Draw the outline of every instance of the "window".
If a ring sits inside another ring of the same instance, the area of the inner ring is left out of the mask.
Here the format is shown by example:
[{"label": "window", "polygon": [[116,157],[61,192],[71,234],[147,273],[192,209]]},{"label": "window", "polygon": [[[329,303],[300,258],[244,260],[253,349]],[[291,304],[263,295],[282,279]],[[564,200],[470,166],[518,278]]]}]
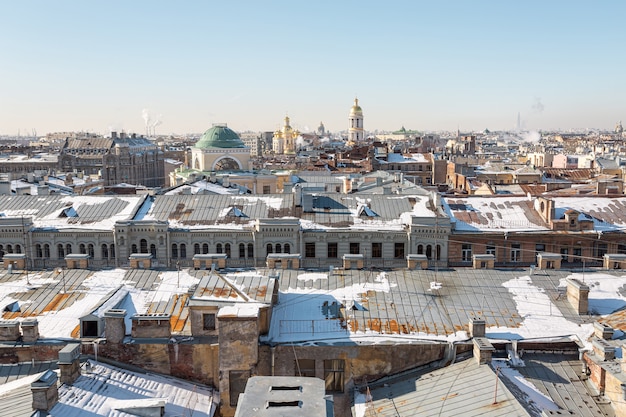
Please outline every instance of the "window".
[{"label": "window", "polygon": [[372,258],[382,258],[382,243],[380,242],[373,242],[372,245]]},{"label": "window", "polygon": [[184,258],[188,257],[186,255],[186,244],[182,243],[181,245],[180,243],[180,258],[186,259]]},{"label": "window", "polygon": [[273,253],[273,248],[272,244],[268,243],[266,246],[266,252],[268,255]]},{"label": "window", "polygon": [[109,253],[108,248],[106,244],[102,244],[101,247],[101,258],[104,259],[108,259],[109,255]]},{"label": "window", "polygon": [[271,193],[271,189],[269,185],[264,185],[263,188],[263,194],[269,194]]},{"label": "window", "polygon": [[290,244],[286,243],[283,248],[284,253],[289,254],[290,252]]},{"label": "window", "polygon": [[305,257],[308,258],[314,258],[316,257],[315,248],[315,242],[306,242],[305,245]]},{"label": "window", "polygon": [[115,259],[116,255],[115,250],[115,246],[116,245],[112,244],[110,246],[110,257],[111,259]]},{"label": "window", "polygon": [[461,260],[464,262],[468,262],[472,260],[472,245],[470,244],[464,244],[462,245],[461,254]]},{"label": "window", "polygon": [[82,254],[86,254],[86,248],[84,244],[80,244],[79,247],[79,253]]},{"label": "window", "polygon": [[337,258],[338,252],[338,244],[335,242],[329,242],[327,245],[327,257],[330,258]]},{"label": "window", "polygon": [[194,254],[198,254],[202,253],[200,251],[200,244],[196,243],[194,245]]},{"label": "window", "polygon": [[417,247],[417,254],[423,254],[424,252],[423,245],[419,244]]},{"label": "window", "polygon": [[596,243],[594,246],[594,257],[601,258],[608,252],[607,245],[606,243]]},{"label": "window", "polygon": [[360,243],[358,242],[350,242],[349,251],[350,254],[359,254],[360,252]]},{"label": "window", "polygon": [[511,254],[510,260],[513,262],[517,262],[521,261],[521,244],[511,244],[511,251],[510,256]]},{"label": "window", "polygon": [[137,246],[136,244],[132,244],[131,247],[131,253],[137,253]]},{"label": "window", "polygon": [[427,245],[426,248],[426,256],[429,261],[432,257],[432,247],[431,245]]},{"label": "window", "polygon": [[485,253],[494,256],[494,259],[496,256],[496,248],[494,244],[492,243],[488,243],[486,246]]},{"label": "window", "polygon": [[245,250],[245,244],[241,243],[239,245],[239,258],[245,258],[246,251]]},{"label": "window", "polygon": [[72,254],[72,245],[68,243],[67,245],[66,243],[65,250],[66,254]]},{"label": "window", "polygon": [[562,262],[568,262],[568,253],[569,251],[567,247],[562,247],[560,250],[561,258]]},{"label": "window", "polygon": [[441,245],[437,244],[439,245],[436,245],[436,260],[441,260]]},{"label": "window", "polygon": [[626,244],[618,244],[617,251],[618,254],[626,254]]},{"label": "window", "polygon": [[538,242],[535,246],[535,252],[539,253],[540,252],[545,252],[545,244],[539,243]]},{"label": "window", "polygon": [[206,313],[208,314],[203,314],[203,330],[215,330],[216,328],[216,315],[213,313]]},{"label": "window", "polygon": [[309,377],[315,377],[315,360],[311,359],[299,359],[295,361],[296,369],[296,376]]},{"label": "window", "polygon": [[221,243],[217,243],[216,248],[216,253],[220,253],[219,254],[223,253],[223,247]]},{"label": "window", "polygon": [[176,244],[172,244],[171,254],[172,258],[178,258],[178,245]]},{"label": "window", "polygon": [[344,371],[344,360],[324,360],[324,373],[325,387],[327,392],[343,392],[344,386],[343,387]]},{"label": "window", "polygon": [[275,253],[282,253],[282,249],[281,244],[276,244],[275,247]]},{"label": "window", "polygon": [[157,254],[156,250],[156,246],[155,244],[151,244],[150,247],[150,252],[153,258],[156,258]]},{"label": "window", "polygon": [[90,258],[94,259],[94,245],[92,244],[88,244],[87,248],[87,252]]},{"label": "window", "polygon": [[225,254],[230,258],[231,256],[231,247],[230,243],[226,243],[224,246],[225,250]]},{"label": "window", "polygon": [[48,244],[44,244],[44,250],[43,257],[46,258],[50,258],[50,245]]},{"label": "window", "polygon": [[254,258],[254,245],[251,243],[250,242],[247,246],[247,254],[248,258]]},{"label": "window", "polygon": [[208,243],[204,243],[202,246],[202,253],[204,254],[208,254],[209,252],[209,247]]},{"label": "window", "polygon": [[42,246],[40,244],[36,244],[35,249],[36,247],[35,253],[36,251],[35,257],[39,258],[43,257],[43,253]]},{"label": "window", "polygon": [[394,248],[394,258],[397,259],[403,259],[405,256],[405,252],[404,243],[395,243]]},{"label": "window", "polygon": [[148,253],[148,249],[147,240],[145,239],[141,239],[140,242],[140,252],[143,253]]}]

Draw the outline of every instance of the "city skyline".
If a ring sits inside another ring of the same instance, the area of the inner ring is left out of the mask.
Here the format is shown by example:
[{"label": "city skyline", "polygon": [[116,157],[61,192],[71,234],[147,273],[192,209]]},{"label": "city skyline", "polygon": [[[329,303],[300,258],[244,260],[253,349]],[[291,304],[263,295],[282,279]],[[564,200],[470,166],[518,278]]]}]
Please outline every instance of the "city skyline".
[{"label": "city skyline", "polygon": [[626,5],[620,2],[603,2],[602,7],[578,1],[508,3],[451,1],[444,4],[401,1],[385,4],[377,2],[277,2],[191,2],[180,4],[158,1],[87,3],[76,1],[6,2],[0,6],[2,64],[0,68],[0,135],[84,130],[105,133],[112,130],[145,133],[150,125],[159,134],[201,132],[215,123],[225,123],[236,131],[278,130],[287,114],[293,127],[305,132],[315,130],[321,121],[331,131],[347,130],[349,109],[357,96],[364,111],[365,130],[395,130],[403,127],[419,130],[503,130],[515,128],[519,113],[521,127],[533,130],[600,128],[610,130],[623,117],[626,86],[620,72],[625,60],[621,42]]}]

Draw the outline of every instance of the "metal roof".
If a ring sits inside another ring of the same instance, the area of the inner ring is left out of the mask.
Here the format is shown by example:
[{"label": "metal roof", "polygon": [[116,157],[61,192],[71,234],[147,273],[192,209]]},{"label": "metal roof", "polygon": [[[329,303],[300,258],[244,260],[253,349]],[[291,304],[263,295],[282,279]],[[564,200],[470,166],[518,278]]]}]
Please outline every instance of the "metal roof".
[{"label": "metal roof", "polygon": [[503,383],[498,382],[497,396],[495,389],[496,376],[494,370],[489,365],[478,365],[475,360],[467,360],[439,369],[425,372],[417,376],[369,389],[373,400],[366,405],[365,417],[372,411],[377,417],[430,416],[452,417],[463,416],[503,417],[514,416],[531,416]]}]

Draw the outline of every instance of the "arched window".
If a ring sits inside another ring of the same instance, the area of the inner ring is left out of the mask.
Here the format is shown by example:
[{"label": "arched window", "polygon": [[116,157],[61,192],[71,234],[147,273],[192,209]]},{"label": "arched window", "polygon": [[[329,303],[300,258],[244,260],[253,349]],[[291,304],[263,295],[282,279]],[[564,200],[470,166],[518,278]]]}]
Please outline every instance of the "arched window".
[{"label": "arched window", "polygon": [[254,256],[254,247],[252,243],[249,243],[247,246],[247,254],[248,258],[253,258]]},{"label": "arched window", "polygon": [[104,259],[108,259],[109,255],[109,253],[108,248],[106,244],[102,244],[101,247],[101,258]]},{"label": "arched window", "polygon": [[282,248],[280,243],[279,243],[275,245],[275,253],[280,254],[282,252]]},{"label": "arched window", "polygon": [[63,259],[65,255],[64,247],[62,244],[58,244],[57,247],[57,255],[58,259]]},{"label": "arched window", "polygon": [[436,245],[436,260],[440,260],[441,258],[441,245]]},{"label": "arched window", "polygon": [[428,259],[431,259],[432,255],[432,249],[431,245],[427,245],[426,248],[426,255]]},{"label": "arched window", "polygon": [[423,244],[422,246],[421,244],[417,246],[417,254],[423,254]]},{"label": "arched window", "polygon": [[72,244],[68,243],[65,247],[65,251],[66,255],[72,254]]},{"label": "arched window", "polygon": [[131,247],[131,253],[137,253],[137,246],[136,244],[132,244]]},{"label": "arched window", "polygon": [[111,244],[110,247],[110,257],[111,259],[115,259],[116,255],[115,249],[115,245],[113,244]]},{"label": "arched window", "polygon": [[221,242],[220,244],[219,242],[216,246],[216,253],[221,254],[223,251]]},{"label": "arched window", "polygon": [[198,254],[202,253],[200,251],[200,245],[199,243],[195,243],[194,246],[194,254]]},{"label": "arched window", "polygon": [[20,254],[22,253],[22,250],[21,245],[17,244],[15,246],[15,253]]},{"label": "arched window", "polygon": [[150,252],[152,255],[152,257],[156,259],[157,251],[156,253],[156,248],[155,244],[151,244],[150,247]]},{"label": "arched window", "polygon": [[245,258],[246,251],[245,250],[245,244],[241,243],[239,245],[239,258]]},{"label": "arched window", "polygon": [[180,245],[180,258],[185,259],[187,257],[186,252],[186,244],[182,243]]},{"label": "arched window", "polygon": [[141,239],[140,242],[140,252],[143,253],[148,253],[148,247],[147,240],[145,239]]},{"label": "arched window", "polygon": [[12,245],[8,244],[10,245],[7,245],[7,253],[13,253],[13,249]]},{"label": "arched window", "polygon": [[178,245],[176,244],[172,244],[171,251],[171,257],[175,259],[178,258]]},{"label": "arched window", "polygon": [[209,247],[208,243],[204,243],[202,246],[202,253],[204,254],[208,254],[209,252]]},{"label": "arched window", "polygon": [[286,243],[285,245],[284,243],[284,253],[289,254],[290,252],[290,244]]},{"label": "arched window", "polygon": [[94,258],[94,245],[92,244],[88,244],[88,253],[90,257],[90,258]]},{"label": "arched window", "polygon": [[44,257],[43,256],[43,252],[42,247],[40,244],[36,244],[35,249],[35,257],[38,258]]},{"label": "arched window", "polygon": [[50,258],[50,245],[48,244],[44,244],[43,253],[44,251],[43,256],[45,258]]},{"label": "arched window", "polygon": [[85,244],[82,244],[82,242],[79,246],[79,253],[84,254],[86,254],[86,249]]},{"label": "arched window", "polygon": [[5,253],[4,248],[1,244],[0,246],[0,256],[4,256]]},{"label": "arched window", "polygon": [[269,254],[273,253],[273,248],[271,244],[269,242],[266,246],[266,253]]},{"label": "arched window", "polygon": [[230,259],[231,255],[231,247],[230,243],[227,243],[223,246],[225,246],[225,253]]}]

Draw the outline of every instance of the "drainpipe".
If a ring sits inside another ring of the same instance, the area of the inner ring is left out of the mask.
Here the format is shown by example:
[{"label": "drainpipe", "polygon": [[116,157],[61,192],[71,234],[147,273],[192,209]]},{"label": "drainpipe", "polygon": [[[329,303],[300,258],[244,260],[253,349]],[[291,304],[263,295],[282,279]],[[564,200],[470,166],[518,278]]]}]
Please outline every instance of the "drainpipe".
[{"label": "drainpipe", "polygon": [[271,346],[270,351],[271,349],[271,376],[274,376],[275,374],[275,346]]}]

